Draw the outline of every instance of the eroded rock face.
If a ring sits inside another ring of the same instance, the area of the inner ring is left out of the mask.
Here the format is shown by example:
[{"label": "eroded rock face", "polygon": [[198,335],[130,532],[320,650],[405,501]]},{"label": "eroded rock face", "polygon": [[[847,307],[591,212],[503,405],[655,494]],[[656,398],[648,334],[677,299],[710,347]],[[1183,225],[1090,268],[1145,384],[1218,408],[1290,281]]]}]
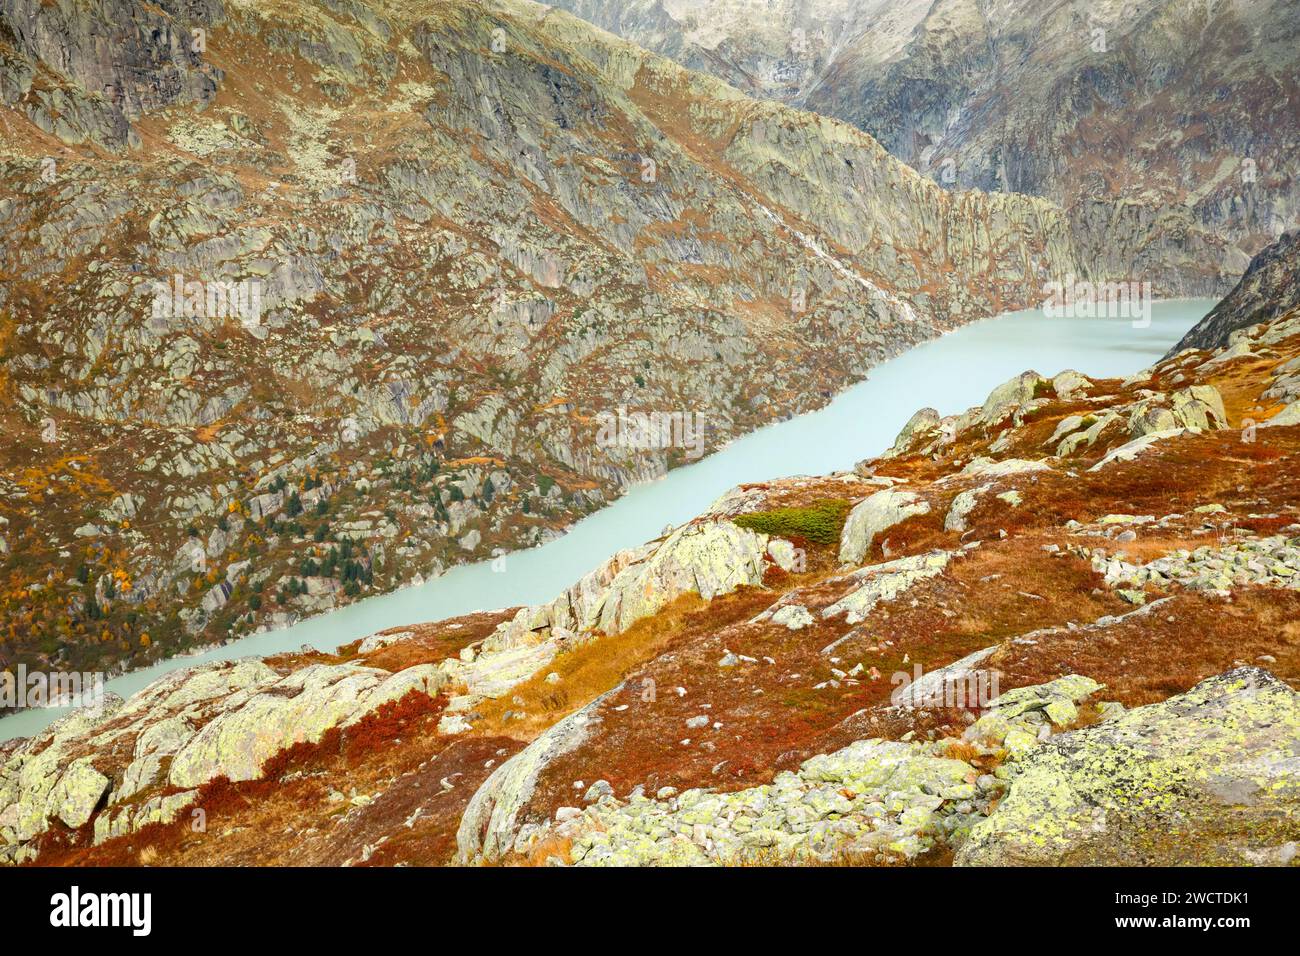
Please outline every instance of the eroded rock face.
[{"label": "eroded rock face", "polygon": [[93,4],[75,3],[50,4],[32,0],[5,0],[0,5],[0,24],[12,29],[17,51],[41,65],[45,81],[58,84],[48,100],[38,92],[23,99],[24,112],[39,126],[67,143],[79,144],[88,140],[117,151],[141,142],[127,122],[149,110],[176,103],[207,104],[215,95],[222,71],[203,61],[194,30],[207,31],[224,21],[222,0],[161,0],[157,4],[120,0]]},{"label": "eroded rock face", "polygon": [[958,865],[1115,865],[1242,864],[1285,855],[1285,846],[1300,839],[1300,695],[1261,669],[1244,668],[1211,678],[1166,702],[1138,708],[1102,724],[1056,736],[1024,757],[1005,797],[991,817],[976,826],[957,856]]},{"label": "eroded rock face", "polygon": [[1233,333],[1267,321],[1300,303],[1300,270],[1296,267],[1300,256],[1300,231],[1293,230],[1281,236],[1255,256],[1237,286],[1215,309],[1186,334],[1167,355],[1172,356],[1186,348],[1215,349],[1226,347]]}]

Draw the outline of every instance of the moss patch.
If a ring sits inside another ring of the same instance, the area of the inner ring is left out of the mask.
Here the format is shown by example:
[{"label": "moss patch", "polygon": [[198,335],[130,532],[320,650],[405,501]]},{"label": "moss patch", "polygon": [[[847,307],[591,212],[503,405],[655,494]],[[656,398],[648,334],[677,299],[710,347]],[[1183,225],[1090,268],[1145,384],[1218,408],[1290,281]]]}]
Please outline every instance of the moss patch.
[{"label": "moss patch", "polygon": [[805,507],[785,508],[743,515],[734,519],[734,523],[740,527],[774,536],[786,538],[801,538],[814,543],[829,545],[838,542],[851,505],[849,501],[842,499],[828,499]]}]

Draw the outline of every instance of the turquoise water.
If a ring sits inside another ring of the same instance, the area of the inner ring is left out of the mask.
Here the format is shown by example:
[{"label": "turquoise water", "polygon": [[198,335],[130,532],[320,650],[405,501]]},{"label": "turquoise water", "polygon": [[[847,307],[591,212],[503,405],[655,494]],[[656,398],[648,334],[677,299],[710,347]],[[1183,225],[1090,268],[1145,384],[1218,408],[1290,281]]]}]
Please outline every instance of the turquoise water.
[{"label": "turquoise water", "polygon": [[[205,662],[279,653],[308,644],[325,651],[384,629],[508,606],[546,602],[616,552],[657,537],[666,525],[687,521],[736,484],[804,474],[814,475],[848,468],[888,447],[909,417],[921,407],[934,407],[947,416],[983,402],[993,387],[1030,368],[1049,376],[1070,367],[1093,377],[1128,376],[1155,362],[1216,304],[1212,299],[1157,302],[1149,328],[1135,329],[1127,319],[1047,319],[1040,310],[1011,313],[971,325],[914,349],[872,370],[869,378],[843,393],[824,409],[758,430],[697,463],[675,471],[658,481],[633,488],[615,503],[574,525],[564,537],[497,561],[461,566],[420,586],[373,598],[305,621],[285,630],[255,635],[199,655],[166,661],[108,682],[107,689],[126,698],[169,671]],[[0,740],[33,734],[65,712],[48,709],[24,712],[0,721]]]}]

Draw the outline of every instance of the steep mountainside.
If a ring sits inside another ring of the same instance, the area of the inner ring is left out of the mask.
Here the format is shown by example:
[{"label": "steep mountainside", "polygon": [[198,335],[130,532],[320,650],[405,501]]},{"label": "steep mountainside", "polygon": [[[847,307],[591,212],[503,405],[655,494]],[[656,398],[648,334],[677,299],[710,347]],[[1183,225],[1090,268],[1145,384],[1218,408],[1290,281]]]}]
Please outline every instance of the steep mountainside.
[{"label": "steep mountainside", "polygon": [[1288,0],[855,0],[557,0],[557,6],[751,92],[843,119],[870,133],[895,155],[947,187],[1015,191],[1048,197],[1068,208],[1079,229],[1113,234],[1089,249],[1099,260],[1117,264],[1133,260],[1157,277],[1173,269],[1224,292],[1260,248],[1300,220],[1300,85],[1300,7]]},{"label": "steep mountainside", "polygon": [[1238,333],[1233,350],[1185,352],[1125,381],[1026,372],[993,391],[984,405],[948,419],[918,411],[889,452],[849,473],[741,486],[702,516],[612,560],[550,603],[375,635],[332,654],[306,653],[175,671],[129,700],[74,714],[36,737],[0,745],[0,860],[52,863],[396,865],[493,862],[556,865],[700,864],[1292,864],[1300,862],[1300,500],[1300,308]]},{"label": "steep mountainside", "polygon": [[1269,319],[1279,311],[1300,305],[1300,272],[1296,265],[1300,258],[1300,232],[1289,232],[1256,256],[1238,285],[1214,310],[1197,324],[1171,351],[1171,355],[1188,348],[1213,349],[1226,346],[1232,333]]},{"label": "steep mountainside", "polygon": [[[746,96],[550,9],[520,0],[326,0],[0,1],[0,350],[4,408],[0,450],[0,660],[79,670],[135,661],[297,618],[500,549],[535,543],[616,494],[629,481],[659,474],[758,424],[817,406],[882,359],[962,321],[1039,301],[1049,276],[1099,277],[1059,208],[1036,198],[940,190],[849,125]],[[672,425],[649,434],[610,433],[603,418],[625,409]]]}]

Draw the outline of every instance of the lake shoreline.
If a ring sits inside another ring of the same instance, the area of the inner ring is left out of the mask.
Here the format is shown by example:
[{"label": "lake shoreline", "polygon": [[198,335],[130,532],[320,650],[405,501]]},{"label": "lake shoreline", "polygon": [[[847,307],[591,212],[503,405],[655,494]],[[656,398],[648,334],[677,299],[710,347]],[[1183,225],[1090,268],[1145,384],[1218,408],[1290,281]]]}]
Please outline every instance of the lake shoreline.
[{"label": "lake shoreline", "polygon": [[[169,672],[211,661],[270,656],[310,645],[325,652],[377,632],[485,611],[548,601],[616,552],[652,540],[664,526],[687,520],[737,483],[850,469],[855,462],[884,450],[907,418],[923,405],[949,394],[945,415],[979,403],[991,388],[1037,363],[1048,376],[1069,367],[1098,379],[1134,373],[1159,361],[1163,353],[1215,305],[1213,299],[1171,299],[1155,303],[1162,320],[1152,329],[1131,329],[1127,320],[1048,318],[1037,308],[983,318],[945,331],[874,366],[865,378],[845,387],[817,409],[764,425],[729,441],[700,460],[672,470],[654,481],[627,486],[615,500],[568,525],[563,534],[535,547],[447,569],[442,574],[303,619],[286,628],[258,631],[121,674],[107,681],[108,691],[127,697]],[[35,733],[69,711],[46,708],[19,712],[0,719],[0,742]],[[778,465],[792,459],[808,461],[807,467],[789,471]],[[1129,345],[1114,337],[1112,325],[1133,335]],[[854,437],[848,454],[839,455],[845,432]],[[509,580],[509,600],[501,600],[503,581]],[[637,507],[656,516],[641,521]],[[510,574],[510,566],[523,567],[523,575]],[[1127,355],[1131,361],[1122,362],[1111,353]]]}]

